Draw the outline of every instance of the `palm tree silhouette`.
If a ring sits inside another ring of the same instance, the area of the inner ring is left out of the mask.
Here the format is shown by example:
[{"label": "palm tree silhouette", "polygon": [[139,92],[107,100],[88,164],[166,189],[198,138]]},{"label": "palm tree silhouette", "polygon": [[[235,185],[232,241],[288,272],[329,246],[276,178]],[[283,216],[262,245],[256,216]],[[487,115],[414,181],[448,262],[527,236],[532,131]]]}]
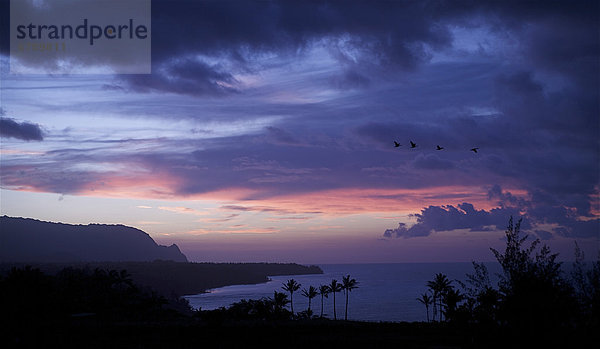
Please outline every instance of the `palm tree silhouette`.
[{"label": "palm tree silhouette", "polygon": [[277,313],[281,312],[284,308],[289,302],[285,293],[274,291],[274,295],[272,300],[275,312]]},{"label": "palm tree silhouette", "polygon": [[320,316],[322,319],[323,315],[323,312],[324,298],[328,298],[329,291],[329,287],[326,285],[320,285],[318,290],[320,295],[321,295],[321,311]]},{"label": "palm tree silhouette", "polygon": [[428,282],[427,285],[433,292],[433,317],[435,321],[436,312],[439,308],[439,320],[442,321],[443,309],[443,302],[444,296],[451,288],[451,281],[447,277],[447,276],[441,273],[437,273],[434,278],[434,280]]},{"label": "palm tree silhouette", "polygon": [[292,315],[294,314],[293,305],[293,293],[299,289],[301,285],[302,284],[297,283],[294,279],[290,279],[285,283],[283,284],[282,289],[290,293],[290,303]]},{"label": "palm tree silhouette", "polygon": [[428,293],[423,293],[420,298],[417,298],[418,301],[425,305],[426,309],[427,321],[428,323],[430,321],[429,316],[429,307],[432,302],[432,300]]},{"label": "palm tree silhouette", "polygon": [[451,286],[447,290],[444,295],[443,302],[446,308],[445,312],[445,316],[446,320],[452,321],[452,320],[456,315],[458,303],[465,299],[465,296]]},{"label": "palm tree silhouette", "polygon": [[331,283],[328,286],[330,294],[331,293],[333,293],[333,302],[334,316],[334,320],[337,320],[336,309],[336,305],[335,301],[336,299],[335,295],[336,293],[341,291],[342,289],[342,285],[338,283],[336,279],[333,279]]},{"label": "palm tree silhouette", "polygon": [[313,286],[311,286],[307,289],[309,290],[305,289],[302,290],[302,294],[303,296],[308,298],[309,303],[308,304],[308,311],[310,314],[311,306],[311,299],[316,297],[319,294],[317,289]]},{"label": "palm tree silhouette", "polygon": [[342,289],[344,290],[345,296],[345,321],[346,319],[347,321],[349,292],[354,289],[358,288],[357,284],[359,283],[354,279],[351,279],[349,274],[348,276],[343,277],[342,284]]}]

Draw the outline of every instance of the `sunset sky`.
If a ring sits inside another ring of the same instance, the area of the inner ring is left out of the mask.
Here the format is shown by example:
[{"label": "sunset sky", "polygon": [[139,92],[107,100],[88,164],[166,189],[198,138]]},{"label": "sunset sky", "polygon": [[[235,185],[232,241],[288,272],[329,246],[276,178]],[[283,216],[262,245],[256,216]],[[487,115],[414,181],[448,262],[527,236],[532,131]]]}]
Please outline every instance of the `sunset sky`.
[{"label": "sunset sky", "polygon": [[[572,259],[576,240],[589,260],[596,257],[600,248],[600,9],[597,1],[330,1],[152,1],[152,74],[10,74],[8,56],[9,1],[1,0],[0,164],[1,214],[58,222],[124,224],[144,230],[160,244],[176,243],[192,261],[264,261],[318,263],[480,261],[494,259],[488,247],[500,248],[509,217],[523,217],[522,228],[561,254],[561,259]],[[79,61],[81,72],[99,68]]]}]

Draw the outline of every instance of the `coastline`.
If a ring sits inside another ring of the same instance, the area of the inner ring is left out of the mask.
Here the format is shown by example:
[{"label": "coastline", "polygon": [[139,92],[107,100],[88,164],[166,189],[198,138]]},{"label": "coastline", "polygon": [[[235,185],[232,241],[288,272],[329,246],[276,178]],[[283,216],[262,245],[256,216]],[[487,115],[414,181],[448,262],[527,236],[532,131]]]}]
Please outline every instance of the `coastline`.
[{"label": "coastline", "polygon": [[235,285],[249,285],[269,282],[269,276],[290,275],[323,274],[323,271],[317,266],[307,266],[294,263],[227,263],[154,261],[152,262],[83,262],[61,263],[0,263],[0,275],[8,273],[14,267],[21,268],[27,266],[38,269],[47,274],[54,275],[64,268],[103,269],[120,271],[125,269],[133,281],[143,287],[150,288],[166,296],[173,296],[194,295],[204,293],[211,289]]}]

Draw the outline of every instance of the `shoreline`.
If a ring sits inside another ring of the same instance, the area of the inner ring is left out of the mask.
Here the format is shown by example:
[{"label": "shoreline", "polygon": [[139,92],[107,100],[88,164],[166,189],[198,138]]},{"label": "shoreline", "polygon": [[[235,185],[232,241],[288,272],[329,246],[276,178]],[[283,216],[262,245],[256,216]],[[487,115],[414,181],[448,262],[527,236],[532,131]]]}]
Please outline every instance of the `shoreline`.
[{"label": "shoreline", "polygon": [[200,263],[190,262],[157,261],[149,262],[82,262],[60,263],[0,263],[0,275],[8,273],[14,267],[21,268],[28,266],[40,269],[44,274],[55,275],[65,268],[79,268],[93,270],[97,268],[117,271],[126,270],[135,283],[154,290],[166,296],[178,296],[204,294],[208,290],[227,286],[242,285],[253,285],[268,282],[270,276],[322,274],[321,268],[313,265],[309,266],[292,263],[216,263],[206,262]]}]

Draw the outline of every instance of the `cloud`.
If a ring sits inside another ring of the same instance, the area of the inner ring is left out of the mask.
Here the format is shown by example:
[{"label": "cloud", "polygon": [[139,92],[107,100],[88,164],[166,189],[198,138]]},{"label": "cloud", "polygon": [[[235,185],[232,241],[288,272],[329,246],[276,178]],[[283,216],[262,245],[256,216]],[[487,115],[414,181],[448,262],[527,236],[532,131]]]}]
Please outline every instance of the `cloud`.
[{"label": "cloud", "polygon": [[[346,68],[343,72],[331,78],[331,84],[342,89],[362,88],[369,85],[370,78],[356,71],[357,67],[368,66],[376,70],[383,67],[411,70],[430,57],[426,54],[426,47],[438,48],[450,45],[451,37],[444,26],[434,24],[439,21],[429,14],[426,7],[418,3],[404,2],[391,3],[351,2],[308,3],[293,1],[271,2],[236,2],[235,6],[227,2],[178,2],[176,7],[167,1],[154,1],[152,11],[155,17],[152,22],[153,35],[152,50],[153,73],[152,77],[128,76],[119,77],[120,82],[130,89],[138,91],[150,91],[154,90],[196,95],[225,95],[239,91],[243,86],[237,84],[234,75],[260,71],[265,66],[260,57],[274,57],[282,63],[289,57],[299,57],[316,47],[328,47],[331,56]],[[201,56],[224,63],[220,65],[179,62],[179,57],[195,57]]]},{"label": "cloud", "polygon": [[[448,2],[377,2],[363,1],[318,3],[294,1],[268,2],[236,2],[235,6],[227,2],[178,2],[176,7],[167,1],[153,1],[153,58],[155,77],[141,81],[137,76],[122,76],[122,82],[134,89],[144,90],[143,85],[147,81],[151,87],[175,93],[221,95],[239,91],[237,86],[230,86],[236,74],[260,71],[267,65],[260,58],[269,57],[284,62],[289,57],[299,57],[316,47],[325,47],[341,69],[330,77],[330,83],[337,88],[344,89],[364,88],[373,84],[373,80],[385,80],[391,71],[411,71],[431,60],[434,54],[452,47],[454,38],[450,29],[458,26],[467,28],[490,27],[500,36],[523,37],[526,56],[537,66],[590,80],[596,78],[587,74],[597,54],[597,20],[589,13],[597,13],[598,5],[588,1],[568,8],[563,2],[548,3],[535,1],[518,4],[493,1],[469,2],[458,1]],[[195,57],[200,55],[221,62],[221,66],[210,64],[203,66],[185,64],[178,69],[171,67],[173,61],[181,57]],[[175,79],[173,84],[169,79],[172,73]],[[227,82],[227,89],[220,83]],[[194,74],[198,69],[203,73]]]},{"label": "cloud", "polygon": [[438,156],[434,154],[426,154],[428,155],[419,154],[413,161],[412,163],[414,167],[419,169],[434,170],[446,170],[454,168],[454,164],[450,161],[442,159]]},{"label": "cloud", "polygon": [[234,219],[240,215],[241,214],[230,214],[226,216],[221,218],[203,218],[198,220],[199,222],[212,223],[222,223],[230,221]]},{"label": "cloud", "polygon": [[158,207],[158,209],[175,213],[189,214],[201,216],[208,215],[209,213],[210,212],[204,211],[202,211],[187,207],[182,207],[178,206],[176,207],[172,207],[160,206],[162,207]]},{"label": "cloud", "polygon": [[[40,81],[6,81],[4,101],[18,104],[10,94],[31,98],[31,108],[87,118],[90,110],[117,117],[104,127],[82,131],[78,119],[62,139],[43,148],[45,156],[28,156],[16,148],[3,158],[2,184],[11,188],[62,193],[130,195],[181,198],[236,192],[238,210],[280,209],[281,198],[303,198],[301,213],[311,211],[348,213],[411,208],[419,220],[415,226],[403,226],[387,235],[422,235],[445,229],[471,229],[504,228],[508,215],[524,214],[533,230],[560,236],[592,236],[597,230],[598,184],[600,180],[598,77],[598,3],[469,1],[397,2],[235,2],[153,2],[153,75],[115,76],[111,86],[118,90],[94,90],[92,98],[75,103],[72,96],[83,88],[79,83],[63,87],[64,80],[52,80],[52,88]],[[51,107],[36,100],[50,89],[54,93]],[[415,149],[406,149],[409,139],[420,145]],[[461,192],[445,192],[449,187],[462,187]],[[467,151],[474,146],[481,147],[478,154]],[[404,145],[393,149],[393,139]],[[123,95],[118,88],[135,92]],[[446,148],[435,152],[436,143]]]},{"label": "cloud", "polygon": [[534,234],[542,240],[548,240],[552,239],[553,236],[552,233],[545,230],[536,230],[535,229]]},{"label": "cloud", "polygon": [[266,212],[280,214],[293,214],[298,212],[291,211],[286,209],[266,206],[252,206],[230,205],[222,205],[219,209],[228,210],[248,212]]},{"label": "cloud", "polygon": [[301,144],[290,132],[274,126],[269,126],[264,129],[267,131],[266,134],[267,139],[277,144],[290,145],[297,145]]},{"label": "cloud", "polygon": [[41,141],[44,139],[42,130],[40,125],[34,123],[24,122],[18,122],[13,119],[4,117],[0,117],[0,136],[5,137],[18,139],[28,141],[33,140],[37,141]]},{"label": "cloud", "polygon": [[355,89],[364,88],[369,86],[371,82],[369,78],[363,75],[356,71],[352,70],[348,70],[340,74],[335,76],[331,78],[331,82],[334,87],[344,90],[347,89]]},{"label": "cloud", "polygon": [[524,232],[534,234],[545,240],[552,238],[553,234],[547,230],[535,229],[540,224],[552,224],[554,233],[564,237],[579,238],[596,238],[600,227],[600,219],[596,218],[592,219],[582,220],[572,211],[560,205],[554,205],[543,202],[536,202],[521,198],[517,198],[508,192],[503,192],[499,186],[495,186],[488,192],[489,198],[499,198],[499,207],[488,210],[477,210],[471,203],[464,203],[457,205],[430,206],[422,209],[421,213],[410,215],[416,218],[416,223],[409,227],[404,223],[400,223],[399,228],[386,230],[383,236],[387,238],[396,237],[407,237],[427,236],[434,232],[440,232],[458,229],[468,229],[472,231],[485,231],[490,229],[499,230],[503,229],[511,216],[516,219],[523,218],[521,228]]},{"label": "cloud", "polygon": [[500,209],[493,209],[489,211],[483,210],[476,210],[472,204],[468,203],[463,203],[456,206],[451,205],[437,206],[430,206],[425,208],[418,214],[411,214],[418,221],[410,227],[401,222],[397,229],[389,229],[384,232],[384,237],[403,237],[405,238],[423,236],[427,236],[434,232],[445,231],[449,231],[457,229],[468,229],[472,231],[482,231],[489,230],[489,226],[495,229],[505,226],[511,213],[515,213],[514,210]]},{"label": "cloud", "polygon": [[[225,71],[218,65],[211,65],[198,59],[186,58],[174,58],[166,62],[159,62],[154,64],[153,70],[153,74],[143,74],[129,75],[125,78],[127,81],[127,88],[132,91],[139,92],[168,92],[180,94],[194,95],[212,95],[217,96],[237,92],[239,82],[235,79],[231,73]],[[106,88],[123,88],[118,85],[107,85]]]}]

